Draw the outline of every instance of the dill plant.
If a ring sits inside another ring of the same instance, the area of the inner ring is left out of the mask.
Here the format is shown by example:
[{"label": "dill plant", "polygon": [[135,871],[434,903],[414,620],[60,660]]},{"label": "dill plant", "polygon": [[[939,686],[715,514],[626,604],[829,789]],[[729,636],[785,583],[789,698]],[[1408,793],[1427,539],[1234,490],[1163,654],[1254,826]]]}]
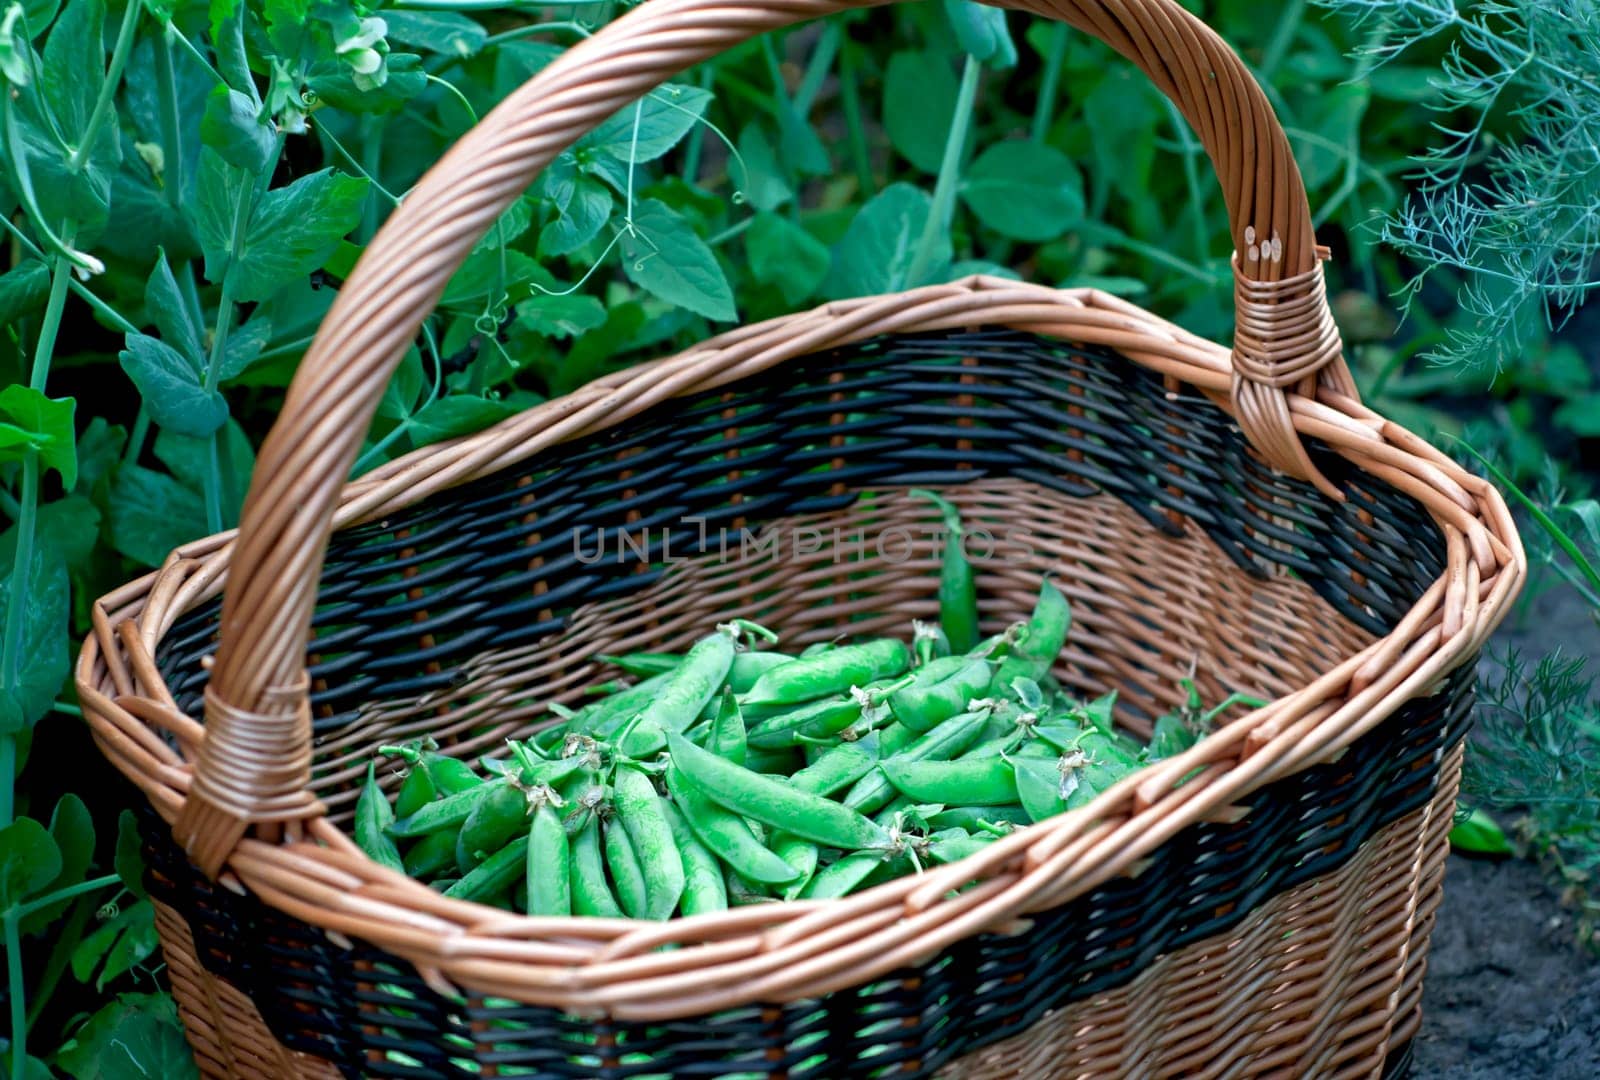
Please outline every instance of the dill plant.
[{"label": "dill plant", "polygon": [[1449,42],[1435,81],[1436,144],[1416,157],[1417,187],[1410,200],[1380,223],[1380,241],[1412,261],[1415,270],[1399,296],[1408,307],[1431,280],[1453,290],[1460,314],[1431,356],[1442,363],[1511,367],[1546,331],[1559,328],[1600,281],[1595,263],[1600,251],[1600,4],[1592,0],[1479,0],[1459,5],[1453,0],[1318,0],[1324,6],[1373,29],[1357,57],[1377,66],[1428,40]]}]

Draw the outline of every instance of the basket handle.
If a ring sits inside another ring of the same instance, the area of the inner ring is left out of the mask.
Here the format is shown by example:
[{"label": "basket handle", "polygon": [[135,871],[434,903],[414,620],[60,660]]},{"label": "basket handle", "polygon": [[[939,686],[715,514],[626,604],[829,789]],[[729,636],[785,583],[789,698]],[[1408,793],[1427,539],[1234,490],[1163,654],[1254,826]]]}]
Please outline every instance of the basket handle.
[{"label": "basket handle", "polygon": [[[649,0],[561,55],[459,140],[388,219],[344,285],[298,369],[279,417],[260,450],[241,521],[222,607],[220,643],[206,693],[206,734],[174,833],[202,869],[215,875],[250,824],[300,822],[322,810],[308,790],[311,733],[304,660],[318,581],[337,501],[387,381],[454,272],[498,216],[561,151],[603,120],[673,75],[763,31],[881,0]],[[1235,249],[1234,411],[1244,432],[1273,467],[1324,486],[1291,425],[1287,393],[1314,394],[1318,381],[1355,396],[1326,300],[1307,198],[1286,136],[1262,90],[1234,52],[1175,0],[992,0],[998,5],[1058,18],[1103,40],[1138,65],[1184,114],[1206,148],[1224,192]]]}]

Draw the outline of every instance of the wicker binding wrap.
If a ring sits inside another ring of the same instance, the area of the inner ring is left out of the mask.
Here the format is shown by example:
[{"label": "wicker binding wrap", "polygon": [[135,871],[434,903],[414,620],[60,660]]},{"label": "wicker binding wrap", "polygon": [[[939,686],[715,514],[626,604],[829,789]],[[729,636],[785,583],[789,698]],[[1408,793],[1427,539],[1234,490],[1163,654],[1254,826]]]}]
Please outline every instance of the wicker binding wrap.
[{"label": "wicker binding wrap", "polygon": [[[151,886],[176,994],[204,1073],[215,1077],[422,1076],[1378,1076],[1400,1068],[1413,1029],[1456,785],[1473,657],[1515,596],[1526,566],[1506,505],[1491,487],[1358,402],[1329,313],[1303,189],[1283,132],[1239,59],[1173,0],[1030,1],[1020,6],[1093,32],[1139,65],[1194,125],[1222,180],[1235,244],[1237,336],[1230,352],[1110,296],[981,278],[850,301],[726,333],[684,353],[604,378],[479,434],[420,451],[345,483],[384,384],[454,269],[498,214],[563,147],[673,73],[758,32],[852,5],[824,0],[650,0],[554,61],[459,142],[392,215],[340,292],[260,453],[239,530],[179,549],[160,570],[100,600],[76,676],[100,748],[146,794]],[[1074,631],[1055,673],[1083,692],[1120,691],[1118,721],[1141,734],[1192,669],[1208,698],[1238,689],[1273,698],[1181,755],[1130,776],[1087,807],[1003,838],[972,858],[839,901],[767,904],[665,923],[522,917],[443,897],[367,860],[343,832],[363,767],[378,744],[428,733],[462,757],[528,732],[602,676],[596,653],[677,648],[734,613],[772,624],[794,645],[847,633],[898,632],[936,610],[931,510],[904,490],[936,485],[999,540],[978,578],[987,626],[1024,616],[1046,572],[1074,602]],[[627,559],[581,557],[593,539],[628,529],[656,545]],[[723,528],[777,545],[721,544]],[[891,556],[881,538],[896,530],[914,539]]]}]

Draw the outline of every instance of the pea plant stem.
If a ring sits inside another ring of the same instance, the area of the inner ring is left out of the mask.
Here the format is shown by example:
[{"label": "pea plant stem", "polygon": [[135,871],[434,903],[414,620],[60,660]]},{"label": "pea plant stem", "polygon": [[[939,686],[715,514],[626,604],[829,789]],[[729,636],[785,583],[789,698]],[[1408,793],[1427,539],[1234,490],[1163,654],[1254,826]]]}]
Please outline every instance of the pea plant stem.
[{"label": "pea plant stem", "polygon": [[25,917],[33,912],[64,900],[70,899],[117,884],[120,878],[115,873],[86,880],[32,899],[16,908],[19,917]]},{"label": "pea plant stem", "polygon": [[1053,118],[1061,71],[1068,42],[1069,27],[1063,23],[1057,23],[1051,29],[1051,36],[1043,70],[1030,131],[1030,139],[1036,143],[1042,143],[1046,140]]},{"label": "pea plant stem", "polygon": [[1263,53],[1263,57],[1257,73],[1260,80],[1269,82],[1282,61],[1303,19],[1308,0],[1289,0],[1283,7],[1272,36]]},{"label": "pea plant stem", "polygon": [[[17,688],[21,681],[18,667],[28,587],[28,574],[32,564],[38,501],[39,465],[37,453],[30,450],[23,458],[15,552],[10,577],[0,653],[0,686],[9,691]],[[66,286],[71,276],[72,261],[64,253],[55,259],[50,291],[35,350],[29,383],[33,389],[44,392],[65,302]],[[12,818],[15,759],[14,737],[6,734],[0,752],[6,760],[0,771],[0,780],[4,801],[0,825],[9,824]],[[62,232],[69,248],[74,239],[75,224],[69,221],[63,227]]]},{"label": "pea plant stem", "polygon": [[12,1080],[25,1080],[28,1071],[26,1049],[27,1024],[26,1009],[26,989],[23,976],[18,914],[13,910],[3,915],[5,949],[7,956],[7,981],[10,1006],[11,1039],[10,1046]]},{"label": "pea plant stem", "polygon": [[856,75],[856,49],[847,41],[838,55],[838,101],[845,111],[845,129],[850,141],[850,162],[856,173],[856,183],[861,189],[861,198],[871,198],[877,188],[872,173],[872,155],[867,148],[867,131],[861,120],[861,86]]},{"label": "pea plant stem", "polygon": [[183,167],[180,138],[180,123],[173,63],[171,33],[160,34],[154,48],[156,82],[160,115],[160,134],[163,153],[162,183],[167,202],[173,209],[179,209],[181,205],[183,182]]},{"label": "pea plant stem", "polygon": [[965,60],[959,91],[932,198],[931,208],[904,282],[905,288],[926,284],[926,276],[932,269],[933,254],[940,237],[948,233],[952,216],[957,186],[981,69],[980,61],[969,55]]},{"label": "pea plant stem", "polygon": [[105,77],[92,110],[81,141],[69,158],[68,169],[75,174],[81,171],[91,154],[101,126],[109,112],[133,43],[134,33],[144,4],[131,2],[127,5]]}]

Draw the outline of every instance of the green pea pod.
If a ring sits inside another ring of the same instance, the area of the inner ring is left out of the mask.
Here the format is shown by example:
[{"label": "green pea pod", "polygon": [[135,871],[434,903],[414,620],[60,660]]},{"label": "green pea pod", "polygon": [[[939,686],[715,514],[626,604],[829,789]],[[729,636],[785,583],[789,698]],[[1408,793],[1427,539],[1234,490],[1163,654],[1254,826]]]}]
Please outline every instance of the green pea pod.
[{"label": "green pea pod", "polygon": [[977,761],[910,761],[894,760],[883,762],[881,766],[886,777],[903,794],[917,802],[972,806],[997,806],[1015,803],[1019,797],[1013,765],[1003,757],[997,756]]},{"label": "green pea pod", "polygon": [[437,791],[447,795],[471,790],[486,782],[472,768],[468,762],[436,752],[427,752],[422,755],[422,764],[426,768]]},{"label": "green pea pod", "polygon": [[1065,646],[1071,623],[1070,604],[1054,584],[1046,579],[1041,582],[1040,592],[1030,619],[1026,638],[1016,646],[1002,664],[996,676],[996,684],[1009,688],[1013,679],[1020,677],[1040,679],[1049,672]]},{"label": "green pea pod", "polygon": [[457,866],[466,874],[527,829],[529,807],[526,795],[516,787],[507,784],[493,788],[490,794],[476,804],[463,824],[457,842]]},{"label": "green pea pod", "polygon": [[896,721],[879,730],[877,756],[882,760],[899,753],[923,735]]},{"label": "green pea pod", "polygon": [[549,802],[540,802],[530,827],[525,868],[526,912],[531,915],[563,916],[572,914],[571,867],[570,843],[559,814]]},{"label": "green pea pod", "polygon": [[427,835],[410,846],[403,856],[403,868],[405,873],[414,879],[427,882],[445,870],[454,873],[456,869],[456,846],[459,830],[447,828]]},{"label": "green pea pod", "polygon": [[600,829],[597,816],[591,813],[573,838],[570,851],[573,912],[577,915],[610,918],[623,918],[624,914],[606,880],[605,861],[601,848]]},{"label": "green pea pod", "polygon": [[616,897],[627,918],[645,918],[649,909],[643,869],[624,826],[618,820],[612,819],[604,822],[602,828],[604,856]]},{"label": "green pea pod", "polygon": [[679,736],[669,734],[669,752],[674,766],[690,783],[719,804],[736,813],[824,845],[850,850],[887,846],[888,837],[881,828],[862,815],[829,800],[794,788],[780,780],[757,774],[712,755]]},{"label": "green pea pod", "polygon": [[729,626],[719,628],[695,643],[685,656],[683,662],[667,676],[667,682],[643,708],[641,724],[654,724],[668,732],[683,732],[692,724],[725,681],[736,654],[736,629]]},{"label": "green pea pod", "polygon": [[819,796],[830,796],[847,788],[872,770],[877,761],[875,754],[854,743],[843,743],[829,749],[811,764],[789,776],[790,783],[798,789]]},{"label": "green pea pod", "polygon": [[730,907],[738,907],[772,903],[776,899],[768,886],[746,880],[730,866],[723,866],[724,878]]},{"label": "green pea pod", "polygon": [[496,790],[510,786],[505,778],[499,778],[469,789],[448,794],[428,804],[410,816],[395,821],[387,830],[390,836],[400,838],[415,837],[462,825],[476,806]]},{"label": "green pea pod", "polygon": [[992,834],[983,833],[970,835],[958,830],[951,830],[960,834],[933,838],[928,846],[929,853],[936,863],[947,864],[959,861],[982,850],[996,839]]},{"label": "green pea pod", "polygon": [[748,754],[748,737],[741,709],[733,693],[726,693],[721,697],[706,745],[709,750],[728,761],[741,765],[745,765]]},{"label": "green pea pod", "polygon": [[914,683],[888,696],[889,708],[901,723],[915,732],[926,732],[948,719],[965,711],[971,702],[983,695],[990,685],[994,669],[986,659],[962,656],[936,660],[920,670]]},{"label": "green pea pod", "polygon": [[677,654],[665,653],[640,652],[620,656],[601,654],[594,657],[596,661],[616,667],[631,675],[648,677],[674,670],[681,663],[683,658]]},{"label": "green pea pod", "polygon": [[355,810],[354,836],[358,845],[373,861],[396,871],[404,871],[403,862],[393,839],[385,833],[385,828],[393,822],[393,811],[389,802],[376,780],[374,761],[369,763],[368,773]]},{"label": "green pea pod", "polygon": [[684,865],[665,812],[665,805],[648,776],[636,768],[621,765],[615,773],[613,803],[618,820],[625,829],[642,871],[646,900],[642,918],[667,920],[676,909],[685,886]]},{"label": "green pea pod", "polygon": [[720,861],[696,836],[678,807],[664,800],[662,806],[682,861],[685,886],[678,905],[682,915],[689,916],[728,909],[727,888]]},{"label": "green pea pod", "polygon": [[954,651],[965,652],[978,642],[978,612],[975,576],[964,550],[965,533],[959,512],[951,503],[931,491],[914,489],[909,494],[932,502],[943,518],[945,533],[941,563],[940,590],[940,624]]},{"label": "green pea pod", "polygon": [[746,707],[763,707],[801,703],[846,692],[853,686],[865,686],[874,681],[899,675],[909,666],[910,655],[904,643],[895,639],[879,639],[871,641],[841,646],[809,657],[804,656],[774,667],[763,673],[740,703]]},{"label": "green pea pod", "polygon": [[829,641],[816,642],[805,647],[799,655],[800,658],[809,658],[827,653],[838,647],[835,641]]},{"label": "green pea pod", "polygon": [[524,872],[529,842],[528,836],[519,836],[446,889],[445,896],[465,900],[481,900],[512,888],[519,874]]},{"label": "green pea pod", "polygon": [[627,729],[620,742],[618,748],[623,754],[635,760],[647,760],[656,756],[666,747],[666,732],[660,725],[641,717],[639,721]]},{"label": "green pea pod", "polygon": [[868,851],[849,854],[818,870],[800,893],[799,899],[827,899],[845,896],[860,886],[885,862],[882,853]]},{"label": "green pea pod", "polygon": [[685,778],[674,762],[667,772],[668,788],[692,831],[709,850],[744,877],[753,881],[770,884],[782,884],[792,881],[797,875],[794,869],[760,843],[744,819],[720,806],[701,792]]},{"label": "green pea pod", "polygon": [[[982,829],[1030,824],[1032,820],[1024,808],[1019,803],[1005,806],[965,807],[949,807],[931,816],[928,823],[935,829],[959,828],[970,832]],[[1018,770],[1018,781],[1020,787],[1020,770]]]},{"label": "green pea pod", "polygon": [[793,900],[799,896],[816,872],[820,853],[816,845],[802,838],[789,834],[781,834],[773,838],[772,850],[801,875],[783,887],[782,899]]},{"label": "green pea pod", "polygon": [[[603,738],[614,734],[647,707],[652,700],[666,688],[673,676],[672,671],[642,680],[634,685],[611,695],[582,709],[561,727],[562,735],[569,733],[588,734]],[[539,742],[540,748],[547,748],[547,743]]]},{"label": "green pea pod", "polygon": [[[987,710],[959,714],[949,719],[881,761],[902,761],[947,760],[963,753],[982,730],[987,718]],[[843,800],[843,804],[864,814],[874,814],[894,799],[896,791],[880,767],[866,774],[850,788]]]},{"label": "green pea pod", "polygon": [[727,689],[734,694],[745,694],[753,687],[758,679],[768,670],[795,658],[781,652],[752,650],[738,653],[730,666],[726,682]]},{"label": "green pea pod", "polygon": [[438,793],[437,787],[427,769],[419,765],[411,766],[396,796],[393,813],[396,818],[408,817],[433,801]]},{"label": "green pea pod", "polygon": [[1058,759],[1044,759],[1018,756],[1012,759],[1020,802],[1032,822],[1038,822],[1065,812],[1068,808],[1065,798],[1076,788],[1078,781],[1061,770],[1058,765]]},{"label": "green pea pod", "polygon": [[744,765],[752,771],[765,774],[786,776],[796,771],[798,764],[796,752],[792,747],[770,750],[747,746]]},{"label": "green pea pod", "polygon": [[476,773],[468,763],[433,750],[420,749],[415,746],[397,746],[385,745],[379,747],[379,753],[388,756],[399,756],[414,768],[420,766],[426,770],[438,795],[450,795],[471,789],[483,783],[484,779]]},{"label": "green pea pod", "polygon": [[748,745],[760,749],[776,749],[798,745],[801,741],[798,736],[817,739],[831,738],[861,718],[863,704],[855,695],[834,695],[822,700],[805,704],[761,720],[748,733]]}]

